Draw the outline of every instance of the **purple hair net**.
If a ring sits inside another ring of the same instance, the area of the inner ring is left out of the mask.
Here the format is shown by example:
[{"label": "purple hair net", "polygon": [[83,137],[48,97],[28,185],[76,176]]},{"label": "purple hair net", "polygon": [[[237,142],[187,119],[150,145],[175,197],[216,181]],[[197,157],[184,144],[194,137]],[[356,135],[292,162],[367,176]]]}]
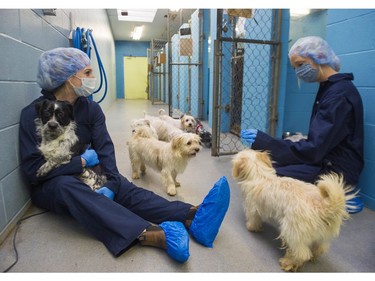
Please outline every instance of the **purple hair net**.
[{"label": "purple hair net", "polygon": [[320,65],[324,64],[328,65],[334,69],[334,70],[339,71],[341,66],[340,64],[340,60],[325,40],[317,36],[310,36],[304,37],[299,39],[294,43],[289,52],[289,59],[292,55],[296,55],[304,57],[311,58],[315,63]]},{"label": "purple hair net", "polygon": [[90,64],[90,60],[86,53],[76,48],[64,48],[56,48],[45,52],[40,56],[37,77],[37,82],[41,88],[48,91],[52,91],[61,85],[70,77]]}]

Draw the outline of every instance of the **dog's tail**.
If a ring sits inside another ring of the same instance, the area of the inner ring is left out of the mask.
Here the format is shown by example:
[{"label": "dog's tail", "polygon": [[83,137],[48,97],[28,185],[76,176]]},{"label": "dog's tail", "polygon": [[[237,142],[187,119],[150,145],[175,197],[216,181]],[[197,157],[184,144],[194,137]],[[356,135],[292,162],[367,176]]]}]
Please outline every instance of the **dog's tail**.
[{"label": "dog's tail", "polygon": [[349,214],[347,210],[351,208],[351,206],[346,204],[347,201],[354,198],[357,194],[352,192],[353,188],[345,185],[342,175],[339,175],[335,173],[329,173],[331,174],[322,175],[317,183],[317,187],[319,188],[321,196],[323,200],[324,209],[323,214],[325,223],[329,225],[338,223],[341,225],[342,221],[349,218]]},{"label": "dog's tail", "polygon": [[159,109],[158,113],[160,117],[160,115],[166,115],[167,114],[165,110],[163,109]]}]

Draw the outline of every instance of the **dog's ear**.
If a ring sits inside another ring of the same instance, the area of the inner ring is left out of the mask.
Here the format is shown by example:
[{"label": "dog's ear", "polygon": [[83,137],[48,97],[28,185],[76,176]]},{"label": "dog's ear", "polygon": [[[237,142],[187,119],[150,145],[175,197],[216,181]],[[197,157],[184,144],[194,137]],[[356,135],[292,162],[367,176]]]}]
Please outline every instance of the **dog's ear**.
[{"label": "dog's ear", "polygon": [[234,179],[240,180],[240,181],[245,179],[248,178],[249,172],[250,172],[248,163],[249,159],[241,154],[242,153],[240,153],[235,156],[234,157],[232,161],[233,165],[232,170],[232,175]]},{"label": "dog's ear", "polygon": [[262,152],[258,152],[256,156],[258,160],[259,160],[265,164],[269,167],[273,168],[272,167],[272,162],[269,156],[268,152],[264,151]]},{"label": "dog's ear", "polygon": [[176,135],[178,136],[173,137],[171,141],[171,145],[173,150],[178,149],[176,148],[181,147],[183,141],[183,137],[180,135]]},{"label": "dog's ear", "polygon": [[149,127],[151,127],[151,125],[150,120],[145,120],[145,125]]},{"label": "dog's ear", "polygon": [[47,100],[45,100],[35,103],[35,108],[38,116],[41,116],[41,113],[44,107],[45,109],[46,105],[46,103],[47,105],[50,101],[46,99]]}]

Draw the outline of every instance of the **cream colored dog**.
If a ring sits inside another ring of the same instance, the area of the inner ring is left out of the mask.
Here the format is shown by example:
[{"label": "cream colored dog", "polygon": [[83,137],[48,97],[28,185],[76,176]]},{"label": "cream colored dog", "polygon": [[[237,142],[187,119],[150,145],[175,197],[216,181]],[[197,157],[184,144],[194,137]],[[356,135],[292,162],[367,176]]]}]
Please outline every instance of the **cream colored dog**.
[{"label": "cream colored dog", "polygon": [[146,120],[150,122],[150,126],[155,129],[156,132],[159,140],[168,142],[172,140],[172,138],[183,133],[184,133],[184,131],[167,122],[156,116],[152,116],[145,113],[144,114],[144,118],[140,120]]},{"label": "cream colored dog", "polygon": [[160,109],[159,112],[159,118],[164,121],[173,126],[186,132],[195,133],[196,125],[196,121],[194,117],[190,115],[186,114],[184,114],[179,118],[181,119],[175,119],[171,117],[166,113],[164,109]]},{"label": "cream colored dog", "polygon": [[131,121],[131,125],[130,125],[133,132],[135,131],[135,128],[143,126],[149,127],[151,129],[147,130],[145,127],[142,131],[145,135],[144,136],[154,137],[154,138],[158,139],[158,135],[156,129],[152,126],[150,121],[145,119],[135,119]]},{"label": "cream colored dog", "polygon": [[332,173],[323,176],[315,185],[287,177],[278,177],[273,167],[268,153],[247,149],[237,154],[233,160],[232,176],[239,182],[243,198],[246,220],[246,226],[249,231],[258,232],[262,230],[262,221],[274,222],[279,226],[281,243],[286,250],[285,256],[279,259],[280,267],[285,271],[297,271],[305,262],[317,258],[328,250],[331,239],[338,236],[344,219],[348,219],[349,215],[346,209],[346,201],[352,199],[355,195],[344,195],[352,189],[345,186],[342,177]]},{"label": "cream colored dog", "polygon": [[189,160],[199,152],[201,147],[200,142],[200,138],[198,135],[190,133],[183,133],[175,137],[169,142],[160,141],[151,137],[151,138],[146,135],[151,135],[148,131],[151,129],[147,126],[139,126],[134,129],[131,139],[127,142],[132,169],[132,179],[139,179],[139,171],[145,173],[147,165],[155,170],[160,172],[163,183],[167,189],[167,194],[172,196],[176,195],[176,187],[180,187],[180,183],[176,179],[177,175],[183,173],[187,166]]}]

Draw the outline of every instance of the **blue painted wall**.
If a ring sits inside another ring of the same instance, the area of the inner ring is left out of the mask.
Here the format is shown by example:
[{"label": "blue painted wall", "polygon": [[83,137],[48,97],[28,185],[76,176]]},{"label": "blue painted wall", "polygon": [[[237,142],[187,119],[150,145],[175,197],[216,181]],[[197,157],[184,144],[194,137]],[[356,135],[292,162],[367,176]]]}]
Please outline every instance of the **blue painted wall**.
[{"label": "blue painted wall", "polygon": [[375,137],[375,114],[373,108],[375,97],[375,81],[373,77],[375,70],[375,10],[336,10],[328,10],[327,33],[327,40],[340,58],[342,65],[341,72],[352,72],[355,78],[354,83],[357,87],[362,97],[364,105],[365,125],[365,167],[360,180],[361,195],[365,201],[365,205],[375,210],[375,153],[374,149]]},{"label": "blue painted wall", "polygon": [[[354,83],[357,87],[360,93],[364,104],[365,134],[365,167],[360,179],[359,186],[361,190],[361,195],[364,200],[367,207],[375,210],[375,152],[374,148],[375,138],[375,113],[372,108],[375,103],[375,82],[373,78],[375,71],[375,10],[371,9],[329,9],[314,15],[310,18],[298,22],[299,27],[291,28],[290,39],[294,42],[298,36],[319,35],[326,39],[341,60],[342,66],[340,72],[352,72],[355,78]],[[287,94],[285,102],[285,116],[283,120],[283,130],[288,131],[300,131],[306,134],[311,111],[312,104],[315,98],[317,87],[315,84],[301,83],[299,88],[295,74],[289,63],[287,78]]]},{"label": "blue painted wall", "polygon": [[147,49],[150,48],[150,42],[145,42],[123,41],[115,41],[115,47],[116,51],[115,53],[116,59],[115,57],[116,65],[116,90],[117,88],[116,96],[118,99],[122,99],[126,98],[124,88],[124,65],[123,60],[124,56],[147,57]]},{"label": "blue painted wall", "polygon": [[287,92],[286,90],[288,82],[287,78],[288,74],[288,65],[289,61],[288,56],[288,51],[289,31],[290,23],[289,10],[286,9],[282,10],[281,35],[280,38],[281,46],[279,76],[279,86],[278,91],[279,93],[277,109],[278,113],[278,118],[279,122],[277,122],[276,127],[276,136],[281,136],[283,131],[283,125],[284,115],[285,103]]},{"label": "blue painted wall", "polygon": [[285,104],[283,119],[284,127],[279,131],[277,136],[281,137],[283,131],[300,132],[307,134],[310,116],[312,105],[315,99],[315,95],[318,89],[318,83],[305,83],[302,81],[299,82],[295,74],[295,72],[289,61],[288,52],[291,46],[301,37],[312,35],[326,38],[327,9],[299,18],[290,18],[290,26],[288,50],[285,54],[287,61],[287,76]]}]

